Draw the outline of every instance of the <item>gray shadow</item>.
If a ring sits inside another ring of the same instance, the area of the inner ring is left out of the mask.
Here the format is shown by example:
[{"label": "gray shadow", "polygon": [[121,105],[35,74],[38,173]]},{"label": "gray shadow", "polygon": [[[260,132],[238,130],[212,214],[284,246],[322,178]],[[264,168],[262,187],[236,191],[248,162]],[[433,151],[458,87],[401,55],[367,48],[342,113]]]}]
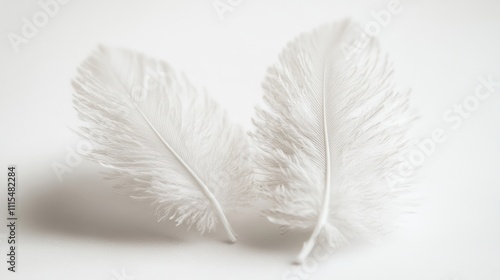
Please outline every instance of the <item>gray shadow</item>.
[{"label": "gray shadow", "polygon": [[297,231],[284,232],[280,230],[279,226],[268,221],[261,213],[262,205],[257,205],[256,208],[249,209],[244,213],[233,214],[229,216],[232,225],[234,229],[238,234],[238,246],[242,246],[259,251],[271,251],[279,253],[290,253],[290,254],[299,250],[303,242],[309,237],[309,232],[305,230],[303,231],[295,230]]},{"label": "gray shadow", "polygon": [[92,175],[72,177],[63,182],[35,183],[36,189],[44,191],[32,192],[21,197],[19,207],[20,221],[27,230],[85,238],[110,240],[128,242],[181,242],[199,238],[199,235],[190,232],[184,225],[176,226],[173,221],[165,220],[158,223],[153,210],[148,208],[146,204],[117,193],[111,186],[110,182],[102,180],[100,176]]}]

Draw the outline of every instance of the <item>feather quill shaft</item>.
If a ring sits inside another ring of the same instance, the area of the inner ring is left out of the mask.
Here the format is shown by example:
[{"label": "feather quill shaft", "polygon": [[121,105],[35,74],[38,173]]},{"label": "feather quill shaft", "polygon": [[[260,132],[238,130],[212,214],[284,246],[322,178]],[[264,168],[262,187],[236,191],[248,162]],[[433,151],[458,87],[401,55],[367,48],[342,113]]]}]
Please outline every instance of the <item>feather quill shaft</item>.
[{"label": "feather quill shaft", "polygon": [[[316,224],[312,233],[309,240],[304,243],[302,250],[299,255],[296,261],[298,263],[302,263],[310,253],[314,247],[321,232],[321,231],[327,222],[328,216],[328,211],[330,203],[330,194],[331,174],[330,170],[331,166],[330,159],[330,152],[328,132],[328,128],[326,112],[326,92],[325,83],[323,82],[322,94],[323,98],[322,106],[323,116],[324,145],[325,149],[325,181],[323,198],[321,210],[320,210]],[[324,72],[323,81],[325,81],[325,77],[327,72],[325,65],[323,72]]]}]

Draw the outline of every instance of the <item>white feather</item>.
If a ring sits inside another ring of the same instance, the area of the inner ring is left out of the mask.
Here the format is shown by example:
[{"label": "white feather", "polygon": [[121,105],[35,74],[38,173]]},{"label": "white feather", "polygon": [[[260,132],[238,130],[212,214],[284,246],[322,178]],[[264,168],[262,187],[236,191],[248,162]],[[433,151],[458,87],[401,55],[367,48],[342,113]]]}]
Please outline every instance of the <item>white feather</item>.
[{"label": "white feather", "polygon": [[154,206],[159,217],[173,219],[179,224],[195,225],[200,232],[212,231],[218,222],[222,223],[231,241],[237,240],[224,213],[234,208],[246,205],[253,198],[248,140],[242,130],[229,122],[224,114],[212,100],[197,94],[196,90],[185,78],[175,73],[166,63],[124,50],[111,50],[100,47],[79,67],[79,73],[73,84],[76,91],[74,95],[74,105],[85,125],[81,128],[82,135],[95,143],[95,148],[90,157],[110,169],[108,177],[116,180],[118,188],[135,198],[149,201]]},{"label": "white feather", "polygon": [[394,90],[392,83],[392,68],[373,41],[347,58],[343,50],[344,44],[352,44],[359,34],[358,27],[347,20],[333,25],[324,26],[312,32],[301,36],[287,46],[282,53],[278,64],[270,68],[264,86],[267,109],[258,110],[255,121],[256,130],[252,135],[260,152],[255,159],[264,193],[274,204],[265,213],[270,221],[280,225],[286,230],[299,228],[312,230],[310,239],[306,241],[298,258],[299,263],[304,261],[314,248],[332,249],[356,237],[374,237],[386,231],[386,226],[398,212],[393,211],[398,202],[401,188],[388,186],[385,176],[392,173],[401,161],[399,156],[409,147],[405,135],[412,118],[408,113],[408,95]]}]

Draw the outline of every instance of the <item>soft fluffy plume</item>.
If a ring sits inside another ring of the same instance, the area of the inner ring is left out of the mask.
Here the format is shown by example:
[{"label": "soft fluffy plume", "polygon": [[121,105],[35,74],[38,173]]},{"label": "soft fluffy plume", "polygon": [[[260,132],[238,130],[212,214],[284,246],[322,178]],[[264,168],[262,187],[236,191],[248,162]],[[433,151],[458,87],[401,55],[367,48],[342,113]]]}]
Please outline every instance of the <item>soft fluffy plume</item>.
[{"label": "soft fluffy plume", "polygon": [[177,74],[166,63],[129,51],[108,49],[100,47],[82,64],[74,81],[74,106],[85,125],[80,129],[80,133],[95,144],[90,158],[108,168],[107,177],[115,180],[117,188],[135,198],[148,201],[153,205],[160,220],[166,218],[195,227],[202,232],[214,230],[217,222],[222,223],[231,241],[237,240],[224,213],[234,208],[246,205],[253,199],[248,139],[241,129],[230,122],[214,102],[204,95],[200,95],[184,76]]},{"label": "soft fluffy plume", "polygon": [[353,53],[345,53],[346,45],[355,43],[360,33],[356,25],[346,20],[332,25],[324,26],[310,33],[302,35],[288,45],[282,53],[279,62],[269,69],[264,85],[266,108],[258,110],[255,122],[256,130],[252,135],[259,150],[255,163],[258,170],[259,184],[263,186],[264,193],[274,204],[265,213],[270,221],[286,229],[312,229],[311,234],[298,257],[298,262],[303,262],[313,249],[320,247],[332,249],[356,237],[373,238],[387,231],[387,227],[396,215],[404,183],[393,186],[389,186],[385,177],[396,171],[397,165],[401,163],[400,155],[408,149],[408,142],[405,135],[413,118],[408,112],[408,94],[393,90],[393,70],[385,55],[383,55],[374,39],[367,42]]}]

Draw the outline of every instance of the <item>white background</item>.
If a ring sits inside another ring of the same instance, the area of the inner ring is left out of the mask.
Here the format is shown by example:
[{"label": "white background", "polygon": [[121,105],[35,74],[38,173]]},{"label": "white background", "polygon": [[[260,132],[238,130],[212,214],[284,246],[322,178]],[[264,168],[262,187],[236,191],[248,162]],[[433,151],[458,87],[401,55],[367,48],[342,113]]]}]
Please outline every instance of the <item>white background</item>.
[{"label": "white background", "polygon": [[[321,1],[317,0],[243,1],[220,20],[211,1],[174,1],[74,0],[63,6],[55,17],[15,53],[7,37],[10,32],[21,33],[22,17],[31,18],[40,8],[36,1],[2,0],[0,8],[0,168],[16,163],[19,175],[19,272],[14,275],[6,271],[6,227],[1,225],[0,279],[119,279],[122,272],[138,280],[155,279],[282,279],[308,233],[294,232],[281,236],[277,228],[259,216],[257,211],[229,216],[239,237],[239,242],[233,245],[225,244],[223,230],[201,237],[195,232],[169,222],[157,223],[147,207],[113,193],[102,179],[97,166],[87,162],[80,164],[59,183],[52,169],[53,162],[64,163],[69,149],[75,149],[79,140],[68,128],[74,126],[76,118],[71,105],[71,81],[79,64],[98,44],[133,49],[167,61],[177,69],[185,72],[195,84],[202,86],[225,108],[232,119],[249,128],[254,106],[259,103],[262,95],[261,84],[267,68],[277,60],[277,55],[289,40],[322,24],[351,16],[364,24],[374,19],[371,12],[387,8],[389,1]],[[425,162],[417,188],[422,203],[397,232],[375,245],[357,244],[338,250],[329,260],[314,264],[307,275],[312,279],[392,279],[459,280],[500,279],[500,88],[456,129],[442,119],[443,113],[473,93],[481,76],[493,75],[494,80],[500,81],[500,1],[446,1],[414,0],[401,1],[403,8],[380,33],[381,45],[391,54],[400,88],[412,88],[412,105],[419,110],[421,117],[415,129],[417,137],[426,137],[438,126],[446,131],[447,138]],[[0,191],[0,208],[4,215],[6,191]],[[0,172],[0,182],[6,182],[6,172]]]}]

